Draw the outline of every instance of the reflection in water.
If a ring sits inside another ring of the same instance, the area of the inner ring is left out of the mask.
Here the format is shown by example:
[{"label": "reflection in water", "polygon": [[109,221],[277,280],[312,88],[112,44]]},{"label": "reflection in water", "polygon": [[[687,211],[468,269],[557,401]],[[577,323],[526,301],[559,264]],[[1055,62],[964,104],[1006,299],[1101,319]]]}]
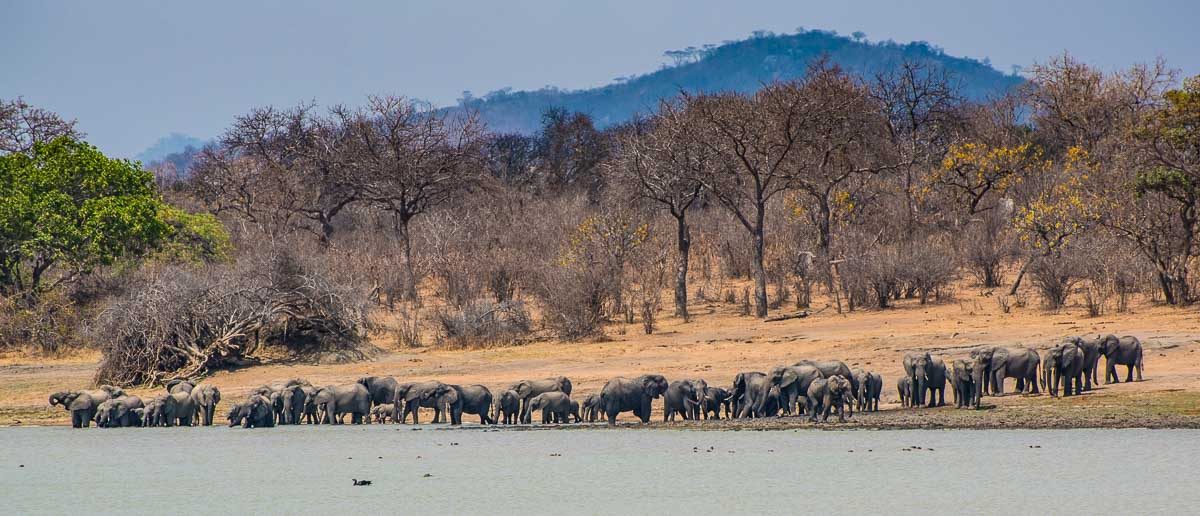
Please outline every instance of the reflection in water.
[{"label": "reflection in water", "polygon": [[[85,512],[156,513],[161,511],[263,513],[305,513],[333,510],[349,514],[378,513],[391,508],[420,513],[485,514],[554,510],[595,514],[627,509],[699,514],[765,512],[1012,513],[1190,513],[1200,501],[1191,472],[1200,460],[1200,431],[1177,430],[945,431],[822,431],[726,432],[643,430],[516,431],[375,425],[358,427],[287,427],[259,430],[208,428],[73,430],[66,428],[0,428],[0,486],[6,514]],[[371,480],[371,486],[353,486],[352,479]]]}]

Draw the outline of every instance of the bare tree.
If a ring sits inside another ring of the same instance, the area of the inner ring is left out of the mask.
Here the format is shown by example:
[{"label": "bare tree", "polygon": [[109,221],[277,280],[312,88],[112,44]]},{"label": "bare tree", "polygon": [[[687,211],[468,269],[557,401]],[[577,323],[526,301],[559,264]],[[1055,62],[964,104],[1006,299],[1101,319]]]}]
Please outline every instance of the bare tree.
[{"label": "bare tree", "polygon": [[11,153],[30,153],[35,143],[48,141],[60,136],[65,136],[75,139],[83,138],[83,134],[75,129],[76,120],[65,120],[55,113],[30,105],[19,97],[11,101],[0,100],[0,154]]},{"label": "bare tree", "polygon": [[477,182],[482,165],[480,160],[484,141],[483,126],[474,115],[454,116],[434,110],[431,106],[395,96],[369,97],[366,108],[355,110],[339,108],[334,111],[345,128],[360,176],[364,178],[363,198],[376,208],[392,215],[394,228],[400,236],[406,260],[408,297],[416,299],[416,276],[413,266],[411,223],[414,218],[455,199]]},{"label": "bare tree", "polygon": [[676,269],[674,291],[675,315],[687,320],[689,316],[687,291],[690,248],[692,240],[691,230],[687,220],[688,211],[701,196],[705,186],[697,178],[709,175],[711,167],[715,166],[716,157],[710,148],[699,144],[685,110],[670,102],[662,102],[657,116],[649,122],[632,124],[630,128],[618,137],[619,149],[615,160],[618,169],[628,175],[638,186],[639,194],[668,212],[676,223]]}]

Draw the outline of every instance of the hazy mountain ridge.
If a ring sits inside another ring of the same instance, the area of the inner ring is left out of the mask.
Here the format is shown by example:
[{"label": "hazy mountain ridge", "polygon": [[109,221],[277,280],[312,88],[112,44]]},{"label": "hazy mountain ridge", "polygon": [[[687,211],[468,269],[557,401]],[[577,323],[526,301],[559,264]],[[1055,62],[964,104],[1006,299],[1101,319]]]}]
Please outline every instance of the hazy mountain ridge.
[{"label": "hazy mountain ridge", "polygon": [[538,130],[542,112],[553,106],[588,113],[600,128],[620,123],[636,114],[652,112],[660,99],[672,97],[680,92],[754,91],[764,83],[801,77],[812,63],[823,56],[850,72],[867,78],[907,61],[923,62],[949,70],[960,82],[961,92],[969,98],[978,99],[1001,93],[1024,81],[1019,76],[1006,74],[994,69],[985,61],[946,55],[942,50],[925,42],[902,44],[891,42],[872,43],[826,31],[807,31],[795,34],[777,35],[759,32],[749,39],[665,53],[678,63],[644,75],[621,79],[603,87],[579,90],[563,90],[552,88],[514,92],[504,89],[476,98],[463,98],[455,109],[471,108],[478,111],[492,131],[529,133]]}]

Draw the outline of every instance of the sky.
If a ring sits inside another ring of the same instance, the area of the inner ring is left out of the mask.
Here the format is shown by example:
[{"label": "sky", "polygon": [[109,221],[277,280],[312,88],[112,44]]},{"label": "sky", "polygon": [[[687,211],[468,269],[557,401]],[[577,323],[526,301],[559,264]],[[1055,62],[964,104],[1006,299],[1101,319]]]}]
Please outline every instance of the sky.
[{"label": "sky", "polygon": [[399,94],[443,105],[453,104],[466,89],[479,95],[502,88],[534,89],[549,85],[571,89],[603,85],[620,76],[653,71],[665,62],[664,50],[744,38],[757,29],[789,34],[798,28],[865,32],[868,40],[927,41],[956,56],[987,58],[1002,72],[1065,52],[1110,71],[1160,57],[1187,76],[1200,74],[1200,47],[1196,34],[1200,3],[1193,0],[1091,1],[858,0],[854,2],[790,0],[605,0],[600,2],[533,0],[338,1],[178,1],[0,0],[0,100],[17,97],[77,120],[89,141],[111,156],[132,157],[169,133],[178,132],[206,139],[219,135],[237,115],[264,105],[289,106],[312,100],[324,105],[361,103],[368,94]]}]

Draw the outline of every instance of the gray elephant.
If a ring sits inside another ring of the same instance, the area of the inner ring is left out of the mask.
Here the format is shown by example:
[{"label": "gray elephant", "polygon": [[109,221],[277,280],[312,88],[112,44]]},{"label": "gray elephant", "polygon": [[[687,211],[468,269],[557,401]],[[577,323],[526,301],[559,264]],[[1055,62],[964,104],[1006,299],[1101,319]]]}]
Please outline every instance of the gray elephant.
[{"label": "gray elephant", "polygon": [[812,381],[806,394],[806,409],[811,421],[816,422],[819,415],[822,422],[827,421],[830,411],[836,409],[840,423],[845,421],[844,407],[854,398],[851,390],[850,381],[840,375],[836,375],[828,378],[820,378]]},{"label": "gray elephant", "polygon": [[751,392],[752,386],[756,386],[764,393],[770,388],[762,383],[769,383],[765,374],[757,371],[747,371],[736,374],[733,382],[729,399],[732,403],[734,416],[739,418],[746,417],[755,410],[751,405]]},{"label": "gray elephant", "polygon": [[912,378],[908,376],[905,376],[898,379],[897,384],[897,389],[902,407],[906,408],[912,406]]},{"label": "gray elephant", "polygon": [[370,393],[372,405],[392,404],[394,400],[394,393],[399,384],[394,377],[367,376],[357,379],[357,382],[367,388]]},{"label": "gray elephant", "polygon": [[394,408],[392,403],[386,403],[388,404],[376,405],[371,409],[371,416],[375,423],[388,423],[391,419],[394,413]]},{"label": "gray elephant", "polygon": [[103,428],[136,427],[142,426],[141,416],[134,410],[138,409],[144,409],[145,405],[139,396],[127,395],[115,398],[111,398],[100,404],[97,410],[96,422],[98,426]]},{"label": "gray elephant", "polygon": [[773,369],[768,376],[771,384],[780,388],[782,399],[780,404],[785,415],[791,415],[794,408],[799,413],[803,413],[803,407],[807,404],[805,399],[808,388],[813,380],[825,377],[812,361],[790,366],[780,366]]},{"label": "gray elephant", "polygon": [[165,426],[165,416],[162,410],[163,401],[160,399],[166,396],[164,395],[145,402],[145,406],[142,412],[142,427],[152,427]]},{"label": "gray elephant", "polygon": [[1138,338],[1131,336],[1124,336],[1119,338],[1114,335],[1110,334],[1100,339],[1100,352],[1106,359],[1106,373],[1105,384],[1114,383],[1120,383],[1116,368],[1117,364],[1127,366],[1127,375],[1126,382],[1134,382],[1134,373],[1136,368],[1136,381],[1142,381],[1143,365],[1143,346]]},{"label": "gray elephant", "polygon": [[418,383],[400,384],[396,391],[394,403],[402,405],[403,409],[398,419],[402,423],[406,422],[409,414],[413,415],[413,424],[419,424],[419,409],[423,407],[435,409],[433,423],[443,423],[443,406],[437,402],[436,398],[424,395],[428,392],[442,388],[445,384],[438,381],[428,381]]},{"label": "gray elephant", "polygon": [[71,414],[73,428],[87,428],[94,419],[98,408],[103,402],[113,397],[119,397],[125,394],[122,389],[108,385],[102,385],[97,390],[62,391],[51,394],[48,400],[51,406],[60,405]]},{"label": "gray elephant", "polygon": [[216,412],[216,408],[220,401],[221,397],[220,390],[216,387],[209,384],[200,384],[192,389],[190,395],[197,412],[195,416],[203,426],[212,426]]},{"label": "gray elephant", "polygon": [[227,416],[230,427],[242,426],[244,428],[263,428],[275,426],[276,418],[272,402],[268,397],[258,394],[251,394],[245,402],[234,404]]},{"label": "gray elephant", "polygon": [[879,404],[883,388],[883,379],[880,374],[873,372],[867,372],[866,383],[860,386],[860,389],[866,391],[865,398],[866,406],[863,410],[875,412],[879,410]]},{"label": "gray elephant", "polygon": [[[278,424],[297,425],[307,420],[309,424],[313,423],[315,414],[310,416],[308,412],[310,395],[315,393],[315,388],[304,384],[292,383],[284,386],[279,392],[273,393],[273,398],[278,398],[280,407],[277,418]],[[273,410],[276,403],[272,402]]]},{"label": "gray elephant", "polygon": [[1101,342],[1102,338],[1088,339],[1077,336],[1072,336],[1063,340],[1067,342],[1072,342],[1083,351],[1084,359],[1084,390],[1088,391],[1092,390],[1094,384],[1098,385],[1099,360],[1101,355]]},{"label": "gray elephant", "polygon": [[522,380],[510,386],[508,390],[512,390],[516,392],[521,402],[521,422],[527,424],[531,422],[530,412],[528,408],[528,400],[534,396],[547,392],[561,392],[570,396],[573,387],[570,379],[564,376],[539,380]]},{"label": "gray elephant", "polygon": [[680,413],[684,420],[700,420],[700,407],[702,395],[708,384],[703,380],[689,379],[672,381],[663,395],[664,404],[663,417],[664,422],[675,420],[675,415]]},{"label": "gray elephant", "polygon": [[494,420],[490,418],[489,413],[493,398],[489,389],[481,384],[463,386],[447,384],[441,384],[435,388],[422,393],[422,405],[431,399],[435,404],[445,408],[449,415],[451,425],[461,425],[463,413],[477,415],[481,418],[480,424],[495,424]]},{"label": "gray elephant", "polygon": [[1064,342],[1046,351],[1046,355],[1043,361],[1043,381],[1047,390],[1053,398],[1058,396],[1058,386],[1061,381],[1063,385],[1063,396],[1070,396],[1081,392],[1083,385],[1084,352],[1072,342]]},{"label": "gray elephant", "polygon": [[979,369],[984,383],[984,391],[996,396],[1004,396],[1004,379],[1009,378],[1016,378],[1016,391],[1023,393],[1028,390],[1033,394],[1039,394],[1037,375],[1040,363],[1040,358],[1036,351],[1026,348],[985,347],[972,351],[971,356],[975,363],[973,367]]},{"label": "gray elephant", "polygon": [[506,425],[510,425],[519,422],[520,408],[521,403],[518,394],[512,390],[505,390],[495,402],[494,420],[502,421]]},{"label": "gray elephant", "polygon": [[906,374],[911,380],[911,406],[918,407],[926,403],[926,392],[928,392],[928,407],[944,406],[944,393],[946,381],[946,366],[940,358],[932,357],[929,352],[923,353],[906,353],[903,359],[903,366]]},{"label": "gray elephant", "polygon": [[337,424],[343,424],[344,414],[350,414],[352,424],[362,424],[364,419],[368,417],[370,412],[370,394],[365,387],[357,383],[320,387],[315,390],[314,401],[318,411],[318,418],[322,423]]},{"label": "gray elephant", "polygon": [[540,410],[542,414],[541,419],[541,424],[558,423],[568,423],[568,417],[571,413],[571,400],[567,394],[557,391],[549,391],[533,397],[528,400],[529,411]]},{"label": "gray elephant", "polygon": [[701,408],[702,415],[706,419],[720,420],[722,408],[724,409],[724,414],[726,418],[732,418],[732,405],[730,391],[723,388],[710,386],[706,389]]},{"label": "gray elephant", "polygon": [[583,419],[589,423],[593,423],[601,419],[603,408],[600,402],[601,400],[599,393],[594,393],[586,396],[581,406],[582,406]]},{"label": "gray elephant", "polygon": [[956,408],[978,408],[980,399],[979,384],[983,377],[982,373],[975,373],[975,359],[958,359],[953,362],[950,381],[954,394]]},{"label": "gray elephant", "polygon": [[[162,401],[162,413],[165,418],[165,426],[169,427],[174,426],[192,426],[194,418],[197,412],[196,406],[191,394],[191,388],[184,389],[177,385],[173,391],[161,397]],[[189,387],[193,387],[190,383],[182,382]]]},{"label": "gray elephant", "polygon": [[648,374],[633,378],[617,377],[609,380],[601,390],[601,404],[604,408],[609,425],[615,425],[617,416],[622,412],[632,411],[643,423],[648,423],[650,419],[652,401],[664,394],[669,385],[664,376],[656,374]]},{"label": "gray elephant", "polygon": [[859,385],[857,381],[854,377],[850,368],[845,362],[838,360],[824,360],[820,361],[806,360],[802,360],[793,365],[810,365],[815,367],[822,373],[823,377],[828,378],[835,376],[841,376],[850,382],[852,395],[857,398],[859,390]]}]

